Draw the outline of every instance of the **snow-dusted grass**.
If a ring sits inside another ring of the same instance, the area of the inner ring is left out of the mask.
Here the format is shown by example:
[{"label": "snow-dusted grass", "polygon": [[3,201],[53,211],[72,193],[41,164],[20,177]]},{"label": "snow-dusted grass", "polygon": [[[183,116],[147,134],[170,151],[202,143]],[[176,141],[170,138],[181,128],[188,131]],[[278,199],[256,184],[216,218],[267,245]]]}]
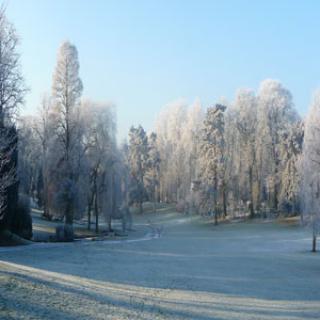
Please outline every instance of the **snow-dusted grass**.
[{"label": "snow-dusted grass", "polygon": [[0,251],[0,318],[7,319],[197,319],[320,319],[320,255],[310,253],[310,234],[298,226],[272,223],[243,223],[227,224],[216,227],[202,223],[197,219],[171,213],[147,215],[137,219],[137,228],[144,228],[151,224],[162,231],[162,237],[147,241],[133,242],[88,242],[65,244],[55,244],[51,247],[34,246],[32,250],[24,249],[18,251],[14,248],[7,251]]}]

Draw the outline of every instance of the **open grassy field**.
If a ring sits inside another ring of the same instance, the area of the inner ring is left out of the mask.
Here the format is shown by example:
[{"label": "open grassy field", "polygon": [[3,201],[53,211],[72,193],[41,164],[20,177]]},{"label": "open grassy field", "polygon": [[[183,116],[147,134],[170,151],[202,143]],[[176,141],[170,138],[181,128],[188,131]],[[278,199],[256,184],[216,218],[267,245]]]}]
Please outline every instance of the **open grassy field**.
[{"label": "open grassy field", "polygon": [[[196,218],[171,212],[138,216],[134,227],[141,236],[117,241],[87,241],[64,244],[54,243],[37,244],[28,246],[0,249],[0,319],[191,319],[224,319],[228,320],[237,319],[320,319],[320,255],[310,253],[311,240],[310,234],[295,223],[278,222],[245,222],[225,224],[215,227]],[[150,234],[150,225],[154,233]]]}]

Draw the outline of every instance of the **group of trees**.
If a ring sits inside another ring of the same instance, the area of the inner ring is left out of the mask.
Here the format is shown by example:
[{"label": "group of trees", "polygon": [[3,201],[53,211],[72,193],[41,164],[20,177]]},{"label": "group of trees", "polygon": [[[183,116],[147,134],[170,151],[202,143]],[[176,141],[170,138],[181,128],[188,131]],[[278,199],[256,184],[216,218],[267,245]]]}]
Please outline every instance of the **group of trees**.
[{"label": "group of trees", "polygon": [[[87,213],[89,230],[94,213],[96,232],[99,227],[99,216],[111,217],[115,213],[123,212],[128,216],[128,210],[123,207],[121,212],[117,208],[126,200],[125,195],[128,182],[127,166],[123,156],[117,148],[116,139],[116,118],[114,105],[82,99],[83,85],[79,75],[79,62],[77,48],[68,41],[62,43],[58,51],[56,66],[53,74],[51,94],[43,96],[37,112],[31,116],[17,116],[19,107],[23,105],[26,89],[20,68],[20,56],[17,49],[19,43],[14,26],[7,20],[3,7],[0,11],[0,232],[23,235],[18,229],[23,227],[21,221],[27,220],[28,226],[32,231],[30,212],[19,203],[19,194],[21,199],[33,199],[35,205],[43,210],[43,216],[48,219],[60,219],[65,221],[63,232],[66,239],[73,236],[72,224],[75,218],[81,218]],[[17,216],[21,214],[26,217]]]},{"label": "group of trees", "polygon": [[44,211],[44,216],[49,219],[54,218],[64,218],[66,225],[72,225],[74,218],[80,218],[87,212],[89,229],[91,225],[91,213],[94,212],[96,231],[98,231],[100,214],[108,215],[113,207],[110,203],[116,198],[112,195],[114,191],[116,182],[114,178],[117,163],[119,159],[116,143],[116,123],[114,107],[110,104],[81,99],[83,86],[79,74],[79,65],[77,48],[69,42],[64,42],[59,49],[56,67],[54,72],[51,95],[43,98],[38,112],[35,116],[21,117],[19,122],[20,148],[19,168],[21,173],[21,188],[23,192],[31,196]]},{"label": "group of trees", "polygon": [[314,237],[314,251],[316,236],[320,229],[320,151],[318,146],[320,139],[320,97],[319,92],[315,97],[308,116],[304,122],[295,109],[290,91],[278,81],[269,79],[262,82],[257,92],[245,89],[239,90],[236,94],[234,101],[217,104],[204,110],[198,100],[189,107],[184,101],[177,101],[166,106],[158,117],[153,135],[158,138],[154,141],[154,148],[159,156],[154,183],[157,187],[157,197],[148,197],[148,192],[143,192],[144,181],[148,166],[148,142],[147,135],[141,127],[131,129],[130,138],[131,156],[136,159],[136,151],[141,157],[139,162],[131,161],[131,174],[137,180],[136,189],[141,186],[139,193],[141,200],[150,199],[177,204],[179,210],[213,214],[217,224],[218,216],[245,214],[252,218],[257,216],[296,215],[303,213],[303,220],[312,225]]},{"label": "group of trees", "polygon": [[225,102],[203,110],[199,100],[189,107],[181,101],[168,105],[158,118],[155,130],[157,137],[157,147],[161,156],[159,180],[160,201],[182,203],[182,206],[188,206],[188,201],[193,195],[192,185],[198,184],[200,189],[198,193],[198,206],[203,211],[221,212],[225,215],[229,212],[235,213],[245,209],[249,210],[251,217],[265,211],[298,213],[300,209],[299,192],[300,177],[299,172],[299,161],[302,153],[303,131],[303,123],[294,108],[290,92],[278,81],[266,80],[261,83],[257,94],[249,90],[239,90],[233,102],[229,103]]}]

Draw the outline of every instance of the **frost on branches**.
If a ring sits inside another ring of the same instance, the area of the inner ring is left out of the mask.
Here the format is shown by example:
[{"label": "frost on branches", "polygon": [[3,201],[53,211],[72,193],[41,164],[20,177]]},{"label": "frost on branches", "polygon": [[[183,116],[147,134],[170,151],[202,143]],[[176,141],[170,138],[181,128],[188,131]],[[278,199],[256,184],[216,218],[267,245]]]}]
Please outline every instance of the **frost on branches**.
[{"label": "frost on branches", "polygon": [[302,172],[303,176],[301,194],[303,205],[303,220],[311,227],[313,236],[312,245],[312,251],[316,252],[316,242],[320,229],[320,147],[319,143],[320,139],[320,91],[317,91],[314,96],[305,124],[305,136],[303,149]]}]

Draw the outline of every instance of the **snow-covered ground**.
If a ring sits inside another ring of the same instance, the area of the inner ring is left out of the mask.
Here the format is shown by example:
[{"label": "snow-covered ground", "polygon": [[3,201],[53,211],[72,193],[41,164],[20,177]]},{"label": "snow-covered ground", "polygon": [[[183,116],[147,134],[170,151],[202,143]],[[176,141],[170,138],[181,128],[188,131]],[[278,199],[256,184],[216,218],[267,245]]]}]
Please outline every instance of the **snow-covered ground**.
[{"label": "snow-covered ground", "polygon": [[[210,319],[293,319],[320,319],[320,255],[310,253],[311,238],[308,232],[297,226],[280,225],[275,223],[238,223],[221,225],[217,227],[202,223],[197,219],[169,213],[142,217],[138,219],[136,228],[149,235],[134,239],[142,241],[88,241],[65,244],[42,244],[0,250],[0,319],[193,319],[199,320]],[[150,234],[150,224],[154,232]]]}]

